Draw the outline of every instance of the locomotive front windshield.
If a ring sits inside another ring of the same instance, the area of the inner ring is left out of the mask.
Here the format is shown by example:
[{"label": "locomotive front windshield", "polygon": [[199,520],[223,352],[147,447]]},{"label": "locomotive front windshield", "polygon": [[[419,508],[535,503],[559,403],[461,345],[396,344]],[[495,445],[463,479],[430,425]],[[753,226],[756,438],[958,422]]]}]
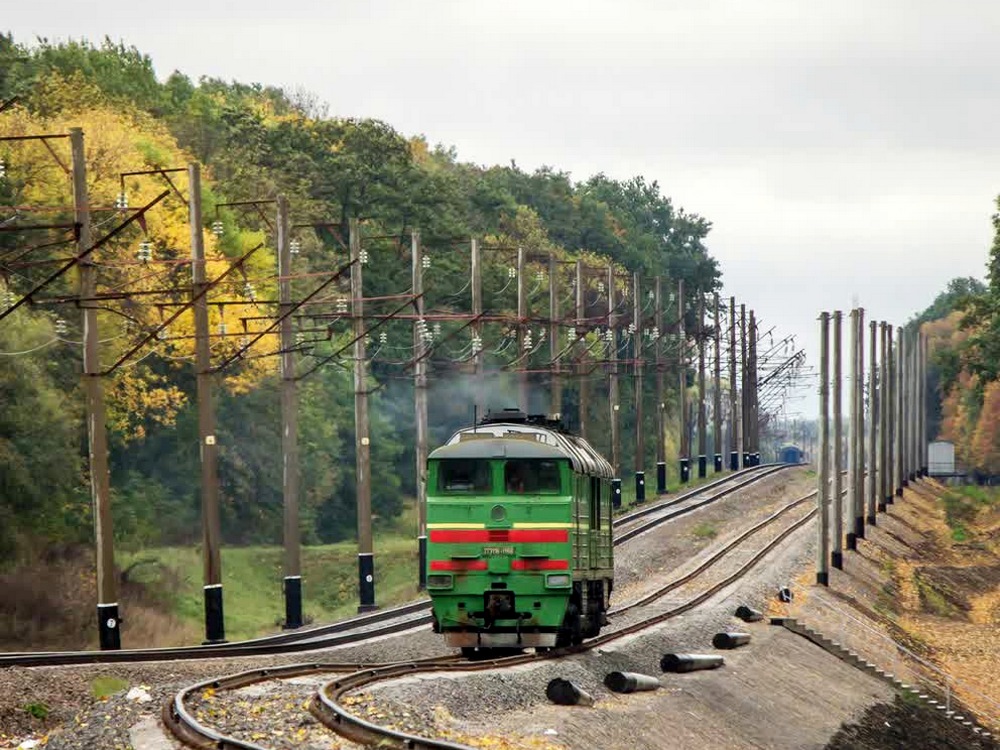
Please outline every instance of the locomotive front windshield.
[{"label": "locomotive front windshield", "polygon": [[[439,459],[437,488],[441,494],[558,494],[562,491],[562,480],[559,460],[519,459],[498,460],[482,459]],[[499,471],[499,476],[494,478],[494,463]]]},{"label": "locomotive front windshield", "polygon": [[513,459],[505,461],[504,472],[505,493],[510,494],[551,494],[560,492],[561,484],[559,466],[555,460],[519,460]]},{"label": "locomotive front windshield", "polygon": [[439,491],[446,493],[490,493],[492,488],[490,460],[485,459],[448,459],[439,462],[438,476]]}]

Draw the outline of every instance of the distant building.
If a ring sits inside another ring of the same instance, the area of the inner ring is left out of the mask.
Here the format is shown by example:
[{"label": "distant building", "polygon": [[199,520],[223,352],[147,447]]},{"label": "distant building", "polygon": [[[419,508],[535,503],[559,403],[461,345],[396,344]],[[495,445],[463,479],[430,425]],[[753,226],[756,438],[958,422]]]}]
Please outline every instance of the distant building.
[{"label": "distant building", "polygon": [[780,463],[799,464],[803,462],[804,454],[801,448],[793,445],[788,445],[779,449],[778,454],[778,459]]},{"label": "distant building", "polygon": [[954,443],[947,441],[934,441],[929,443],[928,448],[928,472],[930,476],[949,477],[956,476],[955,452]]}]

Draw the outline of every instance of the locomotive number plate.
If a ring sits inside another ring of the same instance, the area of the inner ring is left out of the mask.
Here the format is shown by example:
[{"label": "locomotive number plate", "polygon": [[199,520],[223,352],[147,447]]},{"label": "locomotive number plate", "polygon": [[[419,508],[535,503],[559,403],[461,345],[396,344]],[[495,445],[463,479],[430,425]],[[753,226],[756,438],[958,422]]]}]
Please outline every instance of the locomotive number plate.
[{"label": "locomotive number plate", "polygon": [[513,546],[485,546],[483,549],[483,555],[486,557],[513,556],[515,551]]}]

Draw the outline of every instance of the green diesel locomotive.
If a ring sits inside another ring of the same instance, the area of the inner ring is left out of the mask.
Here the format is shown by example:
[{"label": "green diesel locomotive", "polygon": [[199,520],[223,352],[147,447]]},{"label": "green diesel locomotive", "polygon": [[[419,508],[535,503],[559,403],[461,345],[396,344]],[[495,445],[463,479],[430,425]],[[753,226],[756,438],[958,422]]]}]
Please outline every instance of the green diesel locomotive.
[{"label": "green diesel locomotive", "polygon": [[508,409],[498,415],[491,414],[475,426],[461,430],[428,457],[427,500],[428,554],[427,587],[432,600],[435,632],[443,633],[449,645],[460,647],[467,655],[486,650],[532,647],[544,649],[571,645],[598,634],[606,619],[613,582],[611,491],[612,467],[587,441],[563,431],[558,422]]}]

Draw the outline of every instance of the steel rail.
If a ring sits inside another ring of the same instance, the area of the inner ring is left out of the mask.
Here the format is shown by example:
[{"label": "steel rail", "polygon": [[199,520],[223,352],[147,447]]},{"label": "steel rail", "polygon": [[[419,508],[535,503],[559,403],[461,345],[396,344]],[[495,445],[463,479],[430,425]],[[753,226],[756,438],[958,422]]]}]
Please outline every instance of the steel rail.
[{"label": "steel rail", "polygon": [[724,489],[704,499],[686,506],[678,508],[674,511],[652,519],[638,526],[622,532],[615,539],[616,546],[632,539],[659,525],[715,502],[747,486],[776,473],[793,465],[779,465],[767,471],[756,474],[730,487]]},{"label": "steel rail", "polygon": [[[221,734],[197,721],[185,707],[185,702],[191,695],[206,689],[233,689],[268,680],[321,672],[348,671],[351,667],[339,664],[312,663],[290,665],[275,669],[257,669],[222,678],[209,679],[182,690],[164,707],[163,720],[178,738],[194,747],[233,748],[256,750],[268,750],[261,746]],[[403,670],[402,675],[415,671],[442,671],[446,670],[477,671],[487,668],[502,667],[584,651],[621,635],[625,629],[588,641],[584,646],[557,650],[552,657],[541,654],[516,656],[501,659],[477,660],[472,668],[466,669],[469,664],[459,657],[433,657],[428,659],[382,665],[377,664],[359,665],[350,675],[376,675],[380,670],[395,668]],[[620,613],[650,602],[689,582],[723,558],[753,534],[772,524],[786,513],[806,502],[815,495],[815,491],[786,505],[770,516],[762,520],[714,553],[694,570],[668,583],[642,600],[625,605],[611,614]],[[815,510],[780,535],[777,542],[783,539],[815,514]],[[360,733],[356,735],[344,734],[352,739],[366,741],[372,739]],[[440,744],[432,747],[466,748],[456,744]],[[411,744],[409,739],[396,738],[406,742],[408,747],[421,747]],[[343,733],[339,723],[334,730]],[[744,573],[761,555],[757,556]],[[768,550],[776,544],[773,540]]]},{"label": "steel rail", "polygon": [[378,725],[350,713],[339,704],[339,699],[347,693],[375,683],[417,673],[438,672],[470,672],[509,667],[589,651],[626,636],[635,634],[692,610],[742,578],[787,537],[813,519],[817,512],[814,508],[802,518],[794,522],[758,551],[734,573],[709,587],[682,604],[611,633],[592,639],[581,645],[544,654],[534,654],[463,664],[422,666],[416,663],[364,669],[322,685],[310,708],[311,712],[328,727],[351,740],[379,745],[388,741],[419,750],[474,750],[469,746],[447,741],[421,737]]},{"label": "steel rail", "polygon": [[[340,638],[323,639],[327,636],[343,633],[425,611],[430,607],[430,599],[422,599],[396,607],[341,620],[312,628],[291,631],[225,644],[108,651],[14,652],[0,654],[0,668],[39,666],[59,666],[173,660],[184,660],[265,655],[318,649],[350,642]],[[731,474],[661,503],[656,503],[615,519],[612,525],[625,523],[696,497],[713,488],[748,475],[752,478],[739,486],[744,486],[765,476],[761,469],[774,471],[794,465],[755,467]],[[655,521],[642,530],[647,530],[676,516],[672,515]],[[427,615],[423,620],[415,618],[409,622],[411,627],[431,620]],[[397,626],[388,626],[380,635],[398,631]],[[713,496],[713,501],[723,496],[726,492]],[[629,539],[615,540],[616,545]],[[368,633],[364,632],[359,635],[366,639]]]}]

